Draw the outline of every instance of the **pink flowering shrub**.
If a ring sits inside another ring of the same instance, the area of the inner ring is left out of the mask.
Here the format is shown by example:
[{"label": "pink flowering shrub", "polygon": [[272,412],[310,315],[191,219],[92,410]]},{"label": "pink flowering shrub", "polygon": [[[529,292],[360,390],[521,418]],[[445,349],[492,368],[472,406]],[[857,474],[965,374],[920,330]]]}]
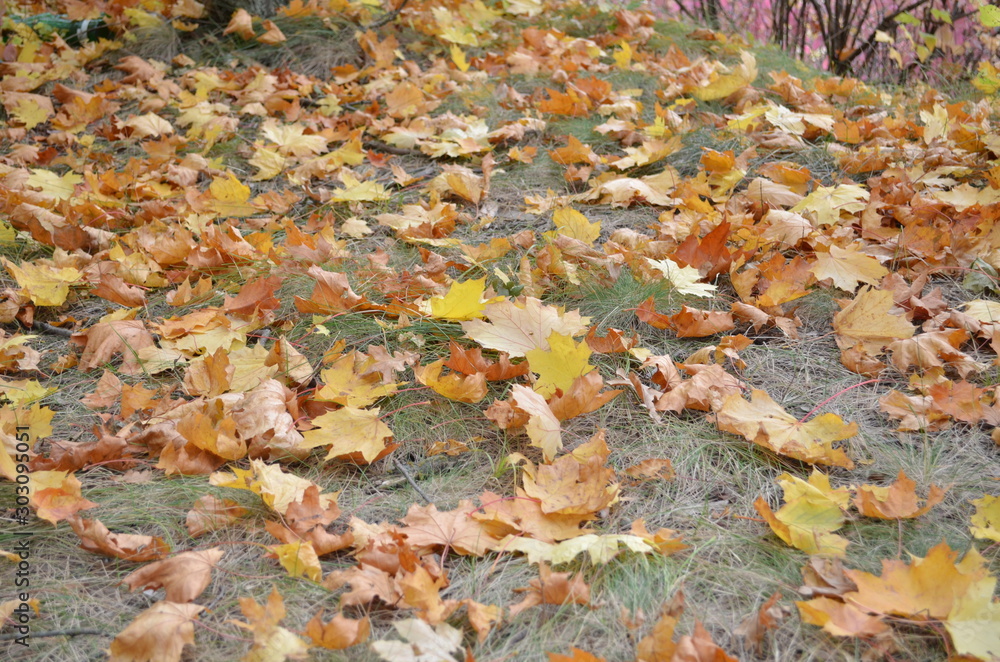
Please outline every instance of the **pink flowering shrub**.
[{"label": "pink flowering shrub", "polygon": [[906,81],[916,77],[935,83],[971,74],[979,62],[990,62],[996,58],[1000,44],[996,29],[985,26],[980,20],[979,8],[988,0],[650,0],[655,10],[726,31],[748,35],[757,40],[772,41],[794,55],[838,74],[847,74],[873,79]]}]

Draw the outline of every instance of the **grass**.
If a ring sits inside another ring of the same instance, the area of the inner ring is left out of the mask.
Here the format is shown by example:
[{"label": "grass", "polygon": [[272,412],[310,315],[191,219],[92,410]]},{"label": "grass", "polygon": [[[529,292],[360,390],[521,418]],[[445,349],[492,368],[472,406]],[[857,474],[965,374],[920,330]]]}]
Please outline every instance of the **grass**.
[{"label": "grass", "polygon": [[[640,517],[651,531],[666,527],[681,532],[689,550],[668,557],[625,554],[601,567],[580,556],[558,570],[583,573],[594,594],[590,605],[541,605],[501,624],[482,644],[465,638],[478,660],[545,660],[549,652],[566,654],[573,645],[610,660],[629,660],[663,604],[682,589],[688,602],[677,633],[689,634],[698,620],[728,652],[744,660],[868,659],[878,652],[866,642],[831,637],[791,615],[755,649],[735,632],[776,590],[791,613],[807,556],[773,536],[752,505],[759,495],[777,510],[783,493],[775,481],[783,472],[805,478],[811,468],[720,431],[705,412],[667,413],[657,425],[628,389],[598,411],[563,423],[563,440],[570,451],[603,427],[612,453],[608,464],[619,473],[644,459],[670,459],[676,479],[624,485],[621,500],[592,523],[599,533],[623,533]],[[798,341],[768,332],[754,335],[755,343],[740,353],[748,366],[737,374],[750,388],[763,388],[794,417],[831,412],[858,423],[859,433],[844,445],[858,468],[828,470],[835,486],[890,482],[901,469],[917,482],[921,496],[934,484],[950,487],[944,501],[921,519],[899,523],[851,517],[840,533],[850,541],[845,566],[878,573],[881,560],[921,555],[942,539],[961,551],[969,547],[968,500],[996,491],[996,450],[986,431],[958,424],[938,434],[902,434],[878,411],[877,398],[908,378],[890,368],[879,384],[850,388],[865,379],[844,368],[829,326],[844,292],[818,287],[792,304],[803,323]],[[165,476],[142,457],[134,466],[142,482],[128,482],[121,472],[100,464],[79,470],[85,497],[100,505],[82,515],[100,519],[113,532],[160,536],[177,552],[221,547],[226,552],[199,604],[206,606],[185,659],[237,660],[249,650],[248,632],[235,626],[242,597],[263,603],[274,586],[285,597],[285,627],[300,633],[316,611],[337,612],[341,593],[289,576],[262,549],[276,543],[263,526],[274,514],[251,492],[210,486],[205,476]],[[523,432],[500,429],[483,415],[489,403],[509,397],[509,382],[491,383],[483,403],[469,404],[451,401],[418,384],[406,369],[400,392],[377,403],[399,446],[391,458],[366,466],[324,461],[322,451],[284,469],[336,493],[344,515],[331,528],[341,533],[352,516],[371,524],[397,521],[427,493],[442,512],[488,491],[510,496],[521,479],[509,455],[534,453]],[[84,552],[66,526],[34,521],[32,531],[32,591],[42,602],[36,630],[93,628],[105,634],[36,639],[28,657],[7,641],[0,648],[10,658],[65,662],[100,659],[116,634],[163,594],[130,592],[120,583],[137,565]],[[520,248],[483,268],[468,265],[456,248],[398,241],[374,219],[420,197],[413,188],[377,204],[328,204],[305,198],[287,216],[301,226],[329,212],[352,255],[321,266],[346,273],[356,293],[385,303],[385,280],[406,296],[438,278],[428,248],[444,258],[453,278],[486,277],[499,284],[494,266],[515,277],[530,251]],[[449,341],[463,338],[461,324],[426,318],[400,320],[367,311],[314,317],[297,312],[294,297],[308,298],[315,282],[292,260],[284,262],[273,329],[318,367],[339,340],[348,352],[380,345],[391,351],[418,351],[422,365],[449,355]],[[289,41],[272,47],[214,33],[184,34],[166,26],[138,35],[129,52],[166,62],[183,52],[204,66],[284,68],[325,79],[332,65],[362,61],[352,40],[335,38],[350,26],[299,19],[277,19]],[[531,229],[537,234],[552,229],[551,215],[523,214],[525,196],[568,192],[562,168],[545,153],[573,135],[603,155],[621,153],[619,143],[592,130],[604,117],[550,118],[547,130],[523,143],[539,148],[533,164],[500,163],[487,201],[497,204],[493,224],[475,232],[471,227],[487,209],[458,205],[467,218],[453,236],[472,243]],[[612,284],[555,278],[544,299],[590,317],[601,332],[612,327],[640,335],[640,346],[679,361],[716,339],[681,339],[638,322],[633,310],[651,296],[660,311],[674,311],[684,304],[726,309],[726,296],[708,300],[679,295],[661,282],[649,283],[625,267]],[[511,606],[539,572],[521,556],[492,554],[482,557],[436,556],[451,582],[443,597]],[[57,391],[41,403],[57,411],[52,439],[89,442],[100,416],[81,405],[101,373],[52,372],[53,361],[68,351],[63,337],[43,335],[32,345],[46,353],[42,368]],[[652,170],[668,165],[687,178],[699,177],[704,149],[742,153],[751,141],[705,122],[683,136],[683,147]],[[233,296],[251,273],[267,273],[271,265],[262,260],[215,270],[212,296],[205,302],[173,308],[154,290],[141,317],[152,320],[183,315]],[[646,49],[662,53],[674,45],[690,55],[737,62],[740,46],[692,39],[690,26],[660,20]],[[204,494],[235,500],[250,512],[236,524],[195,539],[185,529],[186,512]],[[523,113],[498,106],[493,79],[488,84],[447,98],[434,114],[483,112],[491,129]],[[844,179],[822,142],[793,153],[760,153],[749,163],[748,180],[764,164],[780,159],[805,166],[827,186]],[[620,227],[643,232],[657,223],[658,209],[589,205],[585,215],[603,225],[598,246]],[[567,15],[538,18],[576,37],[610,36],[616,21],[609,15],[581,5]],[[259,123],[252,119],[205,155],[236,172],[254,172],[247,162]],[[895,633],[896,659],[932,660],[946,655],[941,636],[916,628]],[[642,89],[643,119],[650,122],[659,80],[642,72],[611,70],[597,74],[618,89]],[[805,79],[822,76],[769,46],[756,46],[761,88],[769,71],[786,71]],[[409,614],[379,604],[345,610],[351,617],[371,616],[374,639],[392,636],[392,623]],[[63,313],[94,321],[112,307],[103,300],[85,298],[63,309],[38,312],[48,321]],[[635,355],[592,356],[605,380],[640,367]],[[53,255],[36,241],[0,246],[0,253],[18,261]],[[343,651],[313,650],[317,660],[378,660],[368,646]],[[356,214],[377,231],[363,239],[343,238],[338,224]],[[504,81],[525,94],[554,84],[547,78],[516,75]],[[455,456],[430,454],[431,444],[448,439],[468,444],[472,451]],[[180,369],[157,377],[121,378],[151,388],[180,382]],[[324,556],[323,573],[354,565],[348,554]],[[952,281],[945,294],[952,306],[972,296]],[[436,45],[421,50],[423,68],[448,51]],[[698,104],[698,113],[728,114],[731,109],[718,102]],[[109,144],[108,156],[121,162],[143,155],[137,146],[116,154]],[[14,501],[14,485],[0,481],[0,504]],[[0,549],[11,549],[16,540],[7,526],[0,533]],[[384,250],[390,270],[381,272],[369,259]],[[467,48],[469,57],[489,57],[492,44]],[[348,109],[366,129],[365,101]],[[510,33],[530,23],[518,18],[496,28]],[[404,42],[420,38],[412,25],[398,32]],[[421,154],[404,156],[415,168],[428,165]],[[255,182],[254,196],[280,184]],[[988,560],[994,575],[998,569],[995,548]],[[279,229],[270,238],[279,245],[285,235]],[[0,565],[5,586],[11,566]]]}]

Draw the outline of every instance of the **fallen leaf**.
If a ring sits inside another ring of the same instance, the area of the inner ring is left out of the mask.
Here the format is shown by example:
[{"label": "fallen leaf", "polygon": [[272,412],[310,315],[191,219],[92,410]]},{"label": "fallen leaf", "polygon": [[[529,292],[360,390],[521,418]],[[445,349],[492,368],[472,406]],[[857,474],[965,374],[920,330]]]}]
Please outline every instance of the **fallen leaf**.
[{"label": "fallen leaf", "polygon": [[226,552],[221,547],[206,550],[182,553],[164,560],[151,563],[127,575],[122,581],[133,591],[139,588],[148,590],[165,589],[165,601],[173,603],[188,603],[198,597],[208,586],[211,581],[212,570]]}]

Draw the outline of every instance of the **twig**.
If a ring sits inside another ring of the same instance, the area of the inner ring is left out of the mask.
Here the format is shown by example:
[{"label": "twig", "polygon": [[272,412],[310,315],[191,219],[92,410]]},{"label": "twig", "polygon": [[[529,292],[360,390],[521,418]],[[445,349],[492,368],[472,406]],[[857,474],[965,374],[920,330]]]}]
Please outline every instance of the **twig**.
[{"label": "twig", "polygon": [[393,454],[392,458],[395,466],[419,495],[424,499],[427,504],[434,505],[433,502],[427,494],[421,489],[412,476],[395,454]]},{"label": "twig", "polygon": [[57,335],[65,337],[70,337],[74,334],[72,330],[54,326],[44,322],[37,321],[32,324],[43,332],[48,334]]},{"label": "twig", "polygon": [[84,628],[82,629],[73,629],[45,631],[35,633],[33,632],[28,635],[21,635],[17,633],[8,633],[0,635],[0,640],[10,640],[19,638],[23,636],[27,636],[31,638],[41,638],[63,636],[77,636],[88,635],[113,636],[103,631],[95,629]]},{"label": "twig", "polygon": [[395,19],[405,7],[408,4],[409,0],[402,0],[398,6],[393,10],[386,14],[384,16],[365,27],[366,30],[373,30],[379,28]]},{"label": "twig", "polygon": [[364,141],[363,146],[367,148],[376,150],[390,154],[403,156],[405,155],[427,156],[422,152],[415,149],[394,146],[375,139],[369,139]]}]

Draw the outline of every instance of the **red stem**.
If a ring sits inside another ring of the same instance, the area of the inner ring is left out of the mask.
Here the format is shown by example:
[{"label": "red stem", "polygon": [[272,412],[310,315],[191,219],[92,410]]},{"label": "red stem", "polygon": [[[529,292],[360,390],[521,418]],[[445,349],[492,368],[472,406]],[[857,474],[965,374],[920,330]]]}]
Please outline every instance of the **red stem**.
[{"label": "red stem", "polygon": [[855,388],[869,384],[877,383],[881,380],[877,379],[871,379],[848,387],[843,389],[821,402],[798,421],[800,423],[804,423],[809,417],[826,404],[835,399],[844,393]]}]

